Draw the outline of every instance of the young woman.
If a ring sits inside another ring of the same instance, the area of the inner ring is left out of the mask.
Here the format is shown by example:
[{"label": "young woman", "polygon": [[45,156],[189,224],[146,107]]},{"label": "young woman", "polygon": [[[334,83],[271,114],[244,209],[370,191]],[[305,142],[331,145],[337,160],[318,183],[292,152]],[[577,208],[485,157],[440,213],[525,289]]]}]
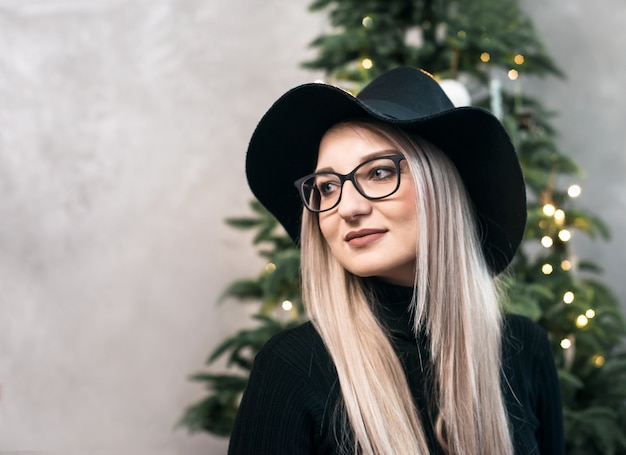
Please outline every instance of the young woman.
[{"label": "young woman", "polygon": [[526,219],[525,186],[515,151],[500,122],[485,110],[471,107],[455,108],[432,77],[414,68],[397,68],[378,77],[356,97],[326,84],[306,84],[284,94],[265,115],[252,137],[247,156],[247,177],[254,194],[279,220],[301,248],[303,297],[311,322],[273,337],[258,354],[239,410],[229,448],[230,455],[387,454],[558,455],[564,453],[559,386],[546,334],[525,318],[502,315],[497,276],[506,269],[521,241]]}]

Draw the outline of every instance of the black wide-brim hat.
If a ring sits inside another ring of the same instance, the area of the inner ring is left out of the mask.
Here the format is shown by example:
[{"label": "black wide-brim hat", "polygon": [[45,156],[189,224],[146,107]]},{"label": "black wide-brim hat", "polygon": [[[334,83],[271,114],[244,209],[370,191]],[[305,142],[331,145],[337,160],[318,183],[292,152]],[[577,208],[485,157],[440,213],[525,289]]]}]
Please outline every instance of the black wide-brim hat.
[{"label": "black wide-brim hat", "polygon": [[374,119],[416,134],[438,147],[448,156],[457,168],[471,198],[479,226],[484,255],[493,273],[498,274],[508,266],[521,242],[526,222],[526,197],[523,176],[514,148],[508,135],[499,120],[488,111],[474,107],[454,107],[437,82],[428,74],[415,68],[401,67],[384,73],[365,87],[356,97],[337,87],[320,83],[304,84],[290,90],[277,100],[259,122],[249,144],[246,161],[246,173],[251,190],[258,199],[279,221],[298,245],[303,205],[293,181],[314,171],[317,161],[319,144],[326,131],[335,124],[344,120],[364,118]]}]

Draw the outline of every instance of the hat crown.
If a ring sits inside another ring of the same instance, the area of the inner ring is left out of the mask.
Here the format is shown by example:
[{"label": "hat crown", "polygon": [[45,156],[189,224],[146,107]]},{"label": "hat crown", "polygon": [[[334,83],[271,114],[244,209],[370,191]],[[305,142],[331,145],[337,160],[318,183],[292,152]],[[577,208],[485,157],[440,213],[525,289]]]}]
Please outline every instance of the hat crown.
[{"label": "hat crown", "polygon": [[375,111],[391,119],[413,121],[417,119],[430,117],[449,110],[454,109],[454,105],[437,82],[426,72],[411,67],[400,67],[385,73],[367,86],[358,94],[357,99]]}]

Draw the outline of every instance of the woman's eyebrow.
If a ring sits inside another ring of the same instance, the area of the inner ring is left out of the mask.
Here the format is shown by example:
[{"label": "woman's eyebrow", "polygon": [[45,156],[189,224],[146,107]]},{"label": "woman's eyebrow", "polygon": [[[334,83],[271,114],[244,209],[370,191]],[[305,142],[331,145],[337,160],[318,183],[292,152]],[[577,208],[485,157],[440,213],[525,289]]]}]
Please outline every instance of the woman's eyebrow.
[{"label": "woman's eyebrow", "polygon": [[[393,149],[385,149],[387,150],[382,150],[370,153],[361,157],[359,161],[359,164],[374,158],[399,154],[401,153],[397,150]],[[316,169],[313,173],[324,172],[335,172],[334,167],[323,167],[325,168]]]}]

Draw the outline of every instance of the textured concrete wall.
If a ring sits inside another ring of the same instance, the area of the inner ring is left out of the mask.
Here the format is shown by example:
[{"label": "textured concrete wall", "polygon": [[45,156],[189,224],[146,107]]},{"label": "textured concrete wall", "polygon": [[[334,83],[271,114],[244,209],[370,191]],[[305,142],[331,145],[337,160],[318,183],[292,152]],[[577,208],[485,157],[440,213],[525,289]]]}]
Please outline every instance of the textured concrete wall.
[{"label": "textured concrete wall", "polygon": [[[251,249],[248,237],[223,226],[223,218],[247,213],[248,192],[243,172],[244,151],[250,135],[261,114],[286,88],[318,77],[297,67],[308,56],[307,43],[324,28],[324,18],[307,13],[308,0],[0,0],[0,450],[43,450],[58,453],[147,454],[222,454],[227,444],[205,435],[190,436],[172,428],[185,405],[202,396],[202,391],[185,377],[200,368],[210,348],[246,321],[243,310],[213,304],[226,284],[236,277],[255,275],[262,264]],[[565,147],[580,160],[588,174],[581,203],[599,212],[613,229],[615,238],[610,244],[576,244],[582,255],[604,263],[612,286],[626,302],[626,284],[623,279],[626,190],[624,180],[624,102],[621,22],[626,8],[620,0],[607,0],[601,9],[581,0],[567,2],[524,0],[552,52],[570,78],[564,83],[552,79],[535,86],[561,115],[559,122]]]},{"label": "textured concrete wall", "polygon": [[187,381],[187,376],[201,368],[210,349],[245,321],[240,312],[214,303],[230,280],[258,273],[261,264],[250,247],[249,237],[223,226],[224,217],[246,214],[250,194],[244,179],[244,153],[253,128],[267,106],[287,88],[315,77],[297,66],[308,57],[307,44],[320,30],[323,18],[307,13],[308,0],[175,0],[1,0],[0,11],[0,450],[53,450],[59,453],[85,453],[89,449],[104,449],[111,453],[224,454],[226,443],[203,435],[192,436],[173,428],[184,407],[202,396],[201,388]]}]

